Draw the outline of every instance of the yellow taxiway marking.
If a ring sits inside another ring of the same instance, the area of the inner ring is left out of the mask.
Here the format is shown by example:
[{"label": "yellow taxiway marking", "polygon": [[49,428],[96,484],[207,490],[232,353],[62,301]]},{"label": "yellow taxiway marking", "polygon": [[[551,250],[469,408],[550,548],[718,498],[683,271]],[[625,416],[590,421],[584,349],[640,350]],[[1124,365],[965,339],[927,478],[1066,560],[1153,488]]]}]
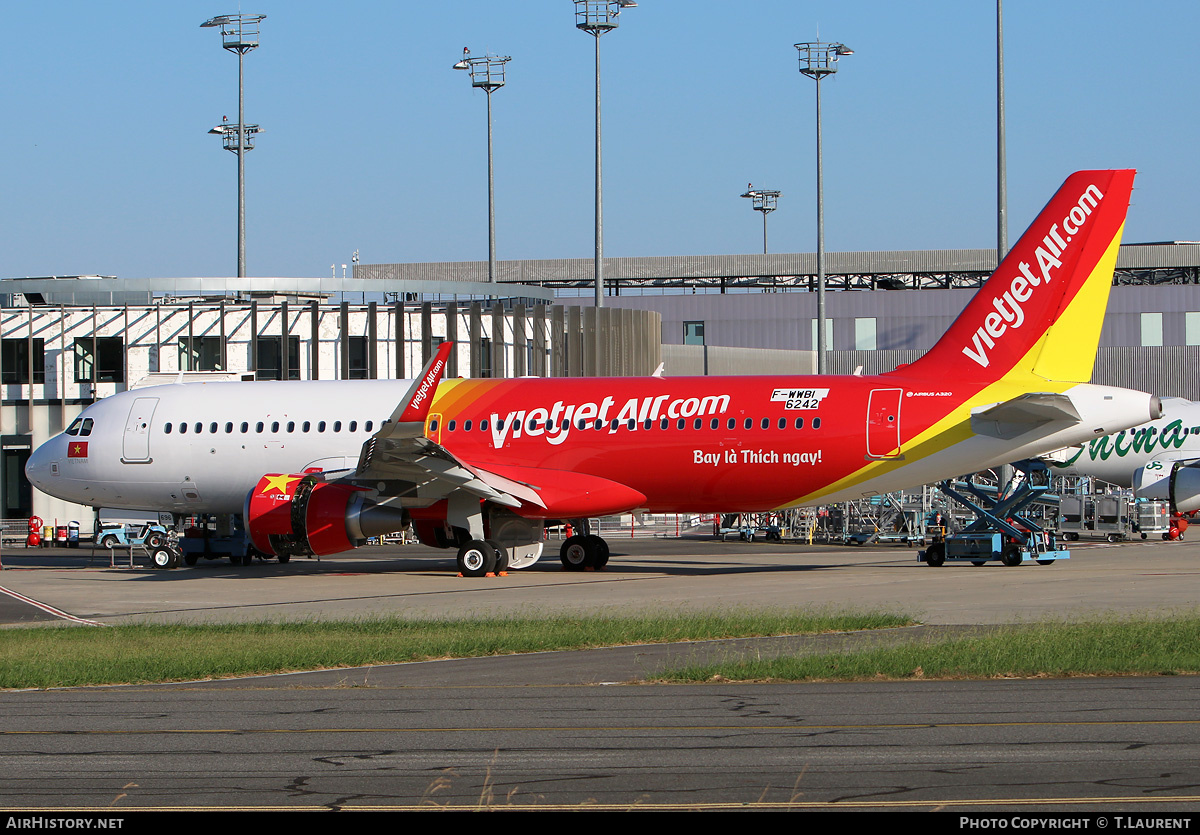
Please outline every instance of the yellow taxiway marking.
[{"label": "yellow taxiway marking", "polygon": [[327,733],[476,733],[488,731],[497,732],[548,732],[679,731],[803,731],[850,730],[848,731],[960,728],[1154,726],[1199,725],[1200,720],[1135,720],[972,722],[936,722],[877,724],[833,724],[811,725],[784,724],[758,725],[694,725],[530,726],[525,725],[501,726],[349,728],[341,727],[319,728],[234,728],[71,730],[2,730],[0,736],[54,735],[229,734],[304,734]]}]

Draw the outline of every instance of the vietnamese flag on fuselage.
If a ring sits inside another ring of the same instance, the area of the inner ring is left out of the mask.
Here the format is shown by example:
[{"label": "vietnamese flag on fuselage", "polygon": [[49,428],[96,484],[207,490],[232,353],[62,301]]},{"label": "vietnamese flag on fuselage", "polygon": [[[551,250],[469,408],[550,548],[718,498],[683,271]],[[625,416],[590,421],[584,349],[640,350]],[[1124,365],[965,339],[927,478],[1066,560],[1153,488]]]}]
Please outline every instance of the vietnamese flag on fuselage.
[{"label": "vietnamese flag on fuselage", "polygon": [[68,458],[88,458],[88,442],[84,441],[71,441],[68,446]]}]

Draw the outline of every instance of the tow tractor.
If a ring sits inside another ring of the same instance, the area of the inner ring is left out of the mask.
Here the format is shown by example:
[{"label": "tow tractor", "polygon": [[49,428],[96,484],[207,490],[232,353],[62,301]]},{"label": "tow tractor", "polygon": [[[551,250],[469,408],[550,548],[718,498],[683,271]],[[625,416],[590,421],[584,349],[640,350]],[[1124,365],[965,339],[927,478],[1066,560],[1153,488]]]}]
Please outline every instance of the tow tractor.
[{"label": "tow tractor", "polygon": [[182,556],[175,529],[147,522],[140,525],[113,522],[102,524],[93,542],[110,551],[122,548],[129,549],[131,566],[133,550],[138,547],[143,548],[149,555],[152,564],[155,568],[166,569],[177,567]]},{"label": "tow tractor", "polygon": [[1050,475],[1045,463],[1035,460],[1024,460],[1011,464],[1024,478],[1015,478],[1009,491],[991,493],[975,483],[973,475],[957,482],[949,480],[939,483],[938,488],[949,497],[970,509],[978,517],[961,532],[937,539],[929,548],[918,552],[918,560],[936,568],[947,562],[968,562],[978,567],[993,559],[1009,567],[1034,562],[1044,566],[1070,557],[1069,551],[1059,548],[1056,536],[1022,513],[1023,509],[1040,498],[1050,489]]}]

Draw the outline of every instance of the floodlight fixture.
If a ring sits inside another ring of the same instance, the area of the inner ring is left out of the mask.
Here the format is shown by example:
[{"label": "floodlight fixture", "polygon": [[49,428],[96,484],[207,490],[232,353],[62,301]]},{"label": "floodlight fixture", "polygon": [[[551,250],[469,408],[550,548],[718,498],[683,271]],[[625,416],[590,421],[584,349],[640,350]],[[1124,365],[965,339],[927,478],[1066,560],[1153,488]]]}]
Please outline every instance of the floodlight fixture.
[{"label": "floodlight fixture", "polygon": [[746,192],[739,196],[743,198],[751,199],[753,210],[761,212],[763,219],[763,253],[767,255],[768,249],[767,226],[767,215],[777,209],[778,198],[782,196],[781,191],[768,189],[756,189],[749,183]]},{"label": "floodlight fixture", "polygon": [[452,69],[469,71],[472,87],[484,90],[487,95],[487,145],[489,252],[488,280],[493,284],[497,282],[497,264],[495,246],[495,223],[493,145],[491,94],[505,85],[506,81],[505,75],[507,63],[511,61],[511,56],[486,55],[472,58],[469,48],[464,48],[461,60],[453,65]]},{"label": "floodlight fixture", "polygon": [[816,81],[817,188],[817,346],[817,374],[827,374],[827,363],[825,287],[823,196],[823,167],[820,83],[822,79],[837,72],[839,58],[854,54],[850,48],[843,44],[835,42],[823,42],[819,41],[793,44],[799,53],[799,71]]},{"label": "floodlight fixture", "polygon": [[637,7],[635,0],[573,0],[576,10],[576,28],[594,36],[595,42],[595,215],[594,304],[597,308],[603,306],[603,256],[602,179],[601,108],[600,59],[600,36],[617,28],[619,15],[623,10]]},{"label": "floodlight fixture", "polygon": [[224,123],[208,132],[222,136],[223,147],[236,154],[238,162],[238,249],[237,260],[238,278],[246,275],[245,259],[245,176],[244,153],[254,148],[254,135],[263,131],[258,125],[246,125],[244,103],[244,56],[259,46],[260,26],[266,15],[237,13],[212,17],[201,24],[201,28],[220,28],[223,48],[238,55],[238,118],[235,124]]}]

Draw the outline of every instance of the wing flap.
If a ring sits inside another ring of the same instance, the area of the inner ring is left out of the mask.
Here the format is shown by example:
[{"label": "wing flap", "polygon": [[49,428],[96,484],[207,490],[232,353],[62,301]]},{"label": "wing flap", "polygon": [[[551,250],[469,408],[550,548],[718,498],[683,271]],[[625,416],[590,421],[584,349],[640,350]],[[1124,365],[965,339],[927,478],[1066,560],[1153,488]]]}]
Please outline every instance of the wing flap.
[{"label": "wing flap", "polygon": [[623,512],[645,505],[646,495],[624,484],[589,474],[561,470],[489,464],[472,467],[483,477],[499,477],[525,486],[536,493],[538,501],[530,503],[541,505],[536,511],[532,508],[517,509],[518,514],[546,518],[574,518],[605,515]]}]

